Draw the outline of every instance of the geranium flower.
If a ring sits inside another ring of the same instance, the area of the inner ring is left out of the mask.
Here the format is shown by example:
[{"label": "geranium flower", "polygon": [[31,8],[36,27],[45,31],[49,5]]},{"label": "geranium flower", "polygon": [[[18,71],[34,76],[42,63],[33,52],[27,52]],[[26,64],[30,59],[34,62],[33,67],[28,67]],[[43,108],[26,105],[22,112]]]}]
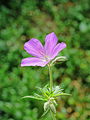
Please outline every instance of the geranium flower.
[{"label": "geranium flower", "polygon": [[40,41],[34,38],[33,38],[24,44],[24,48],[27,52],[33,56],[35,57],[29,57],[22,60],[21,65],[22,66],[39,66],[44,67],[46,65],[56,57],[60,51],[64,49],[66,46],[66,44],[64,42],[58,43],[57,44],[58,40],[58,39],[54,32],[53,32],[49,34],[48,34],[45,39],[45,45],[43,46]]}]

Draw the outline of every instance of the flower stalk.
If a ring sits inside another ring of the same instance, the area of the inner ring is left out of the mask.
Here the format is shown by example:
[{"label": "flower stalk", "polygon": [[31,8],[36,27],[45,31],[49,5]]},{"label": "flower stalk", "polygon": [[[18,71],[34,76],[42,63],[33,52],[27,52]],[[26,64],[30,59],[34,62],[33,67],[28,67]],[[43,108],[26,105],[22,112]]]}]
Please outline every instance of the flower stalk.
[{"label": "flower stalk", "polygon": [[[53,82],[52,73],[52,69],[50,63],[48,66],[49,70],[50,82],[50,89],[51,95],[53,91],[52,92],[53,86]],[[52,116],[52,120],[56,120],[55,114],[51,111],[53,110],[50,110],[51,116]]]},{"label": "flower stalk", "polygon": [[50,90],[52,94],[53,83],[52,74],[52,69],[50,65],[50,63],[48,66],[49,70],[50,82]]}]

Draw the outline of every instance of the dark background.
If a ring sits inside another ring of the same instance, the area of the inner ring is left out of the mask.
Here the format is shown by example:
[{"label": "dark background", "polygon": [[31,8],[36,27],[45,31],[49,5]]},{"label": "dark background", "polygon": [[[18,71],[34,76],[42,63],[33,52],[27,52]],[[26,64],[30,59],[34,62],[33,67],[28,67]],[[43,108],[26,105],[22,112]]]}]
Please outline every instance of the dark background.
[{"label": "dark background", "polygon": [[[43,112],[43,102],[34,100],[21,100],[21,97],[27,95],[31,95],[35,92],[37,92],[36,86],[44,87],[49,81],[48,72],[47,67],[43,68],[39,67],[21,67],[20,65],[22,58],[30,56],[24,51],[23,47],[25,42],[32,38],[38,38],[43,44],[45,36],[49,33],[55,32],[60,42],[66,42],[67,46],[60,54],[68,57],[68,61],[57,65],[53,68],[53,72],[54,84],[59,85],[63,88],[65,92],[72,94],[70,97],[62,97],[57,101],[59,105],[57,107],[57,120],[90,120],[90,116],[89,112],[90,108],[89,101],[90,103],[89,95],[90,89],[89,91],[90,77],[90,19],[90,0],[7,0],[9,1],[4,0],[0,0],[0,120],[38,120]],[[42,120],[51,120],[49,113],[45,118],[42,118]]]}]

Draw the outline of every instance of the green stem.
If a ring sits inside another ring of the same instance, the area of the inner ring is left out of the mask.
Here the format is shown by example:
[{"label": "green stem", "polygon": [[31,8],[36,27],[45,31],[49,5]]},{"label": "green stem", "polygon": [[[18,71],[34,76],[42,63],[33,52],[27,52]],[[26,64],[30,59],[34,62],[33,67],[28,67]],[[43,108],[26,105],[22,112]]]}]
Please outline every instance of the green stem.
[{"label": "green stem", "polygon": [[50,110],[52,118],[54,120],[56,120],[55,114],[51,111]]},{"label": "green stem", "polygon": [[48,64],[49,70],[50,82],[50,89],[52,93],[53,84],[52,73],[52,72],[50,64],[49,66]]}]

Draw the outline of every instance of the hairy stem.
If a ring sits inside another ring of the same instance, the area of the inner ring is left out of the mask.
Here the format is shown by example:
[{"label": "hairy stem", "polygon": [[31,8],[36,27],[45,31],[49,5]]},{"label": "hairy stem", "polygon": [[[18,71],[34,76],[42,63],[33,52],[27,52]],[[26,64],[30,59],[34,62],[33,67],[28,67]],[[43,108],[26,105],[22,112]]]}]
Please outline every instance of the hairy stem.
[{"label": "hairy stem", "polygon": [[51,111],[49,112],[51,112],[52,120],[56,120],[55,114]]},{"label": "hairy stem", "polygon": [[52,73],[52,72],[50,64],[49,66],[48,64],[49,70],[50,82],[50,89],[52,93],[53,84]]}]

